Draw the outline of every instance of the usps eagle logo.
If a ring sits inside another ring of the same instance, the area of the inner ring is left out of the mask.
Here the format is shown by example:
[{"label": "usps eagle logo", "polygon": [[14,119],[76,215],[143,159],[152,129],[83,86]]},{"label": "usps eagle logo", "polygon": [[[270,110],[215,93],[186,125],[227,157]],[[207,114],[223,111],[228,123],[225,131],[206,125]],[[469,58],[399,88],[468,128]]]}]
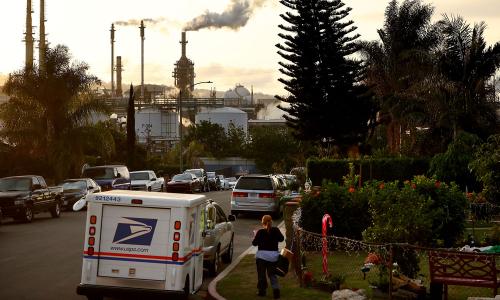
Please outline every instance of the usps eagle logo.
[{"label": "usps eagle logo", "polygon": [[157,222],[157,219],[135,218],[127,217],[123,217],[124,222],[118,223],[113,240],[113,243],[120,244],[130,244],[135,245],[150,246],[151,244]]}]

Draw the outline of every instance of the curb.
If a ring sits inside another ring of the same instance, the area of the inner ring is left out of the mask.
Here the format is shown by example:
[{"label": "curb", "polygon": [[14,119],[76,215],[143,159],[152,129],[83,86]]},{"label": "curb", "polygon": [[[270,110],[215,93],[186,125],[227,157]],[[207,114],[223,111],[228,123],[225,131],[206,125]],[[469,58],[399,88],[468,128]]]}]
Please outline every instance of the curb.
[{"label": "curb", "polygon": [[[229,265],[211,281],[208,287],[208,295],[207,299],[220,300],[227,300],[219,294],[218,293],[216,289],[216,287],[217,283],[228,275],[240,262],[244,257],[250,253],[255,246],[251,246],[248,248],[241,254]],[[277,227],[281,229],[284,229],[284,221],[282,221]]]}]

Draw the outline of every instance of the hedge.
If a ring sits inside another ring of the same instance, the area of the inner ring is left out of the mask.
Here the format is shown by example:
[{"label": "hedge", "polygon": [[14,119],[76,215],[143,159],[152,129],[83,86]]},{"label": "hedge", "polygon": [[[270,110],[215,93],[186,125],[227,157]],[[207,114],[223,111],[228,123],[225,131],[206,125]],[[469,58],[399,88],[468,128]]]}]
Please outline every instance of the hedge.
[{"label": "hedge", "polygon": [[417,158],[399,157],[397,158],[365,159],[361,160],[335,159],[308,159],[306,166],[307,168],[307,175],[311,180],[313,185],[321,185],[322,181],[325,180],[340,183],[342,182],[342,177],[349,173],[349,163],[353,163],[356,169],[356,173],[361,175],[362,182],[369,180],[392,181],[397,180],[401,181],[410,180],[416,175],[422,175],[426,174],[429,168],[430,159],[426,158]]}]

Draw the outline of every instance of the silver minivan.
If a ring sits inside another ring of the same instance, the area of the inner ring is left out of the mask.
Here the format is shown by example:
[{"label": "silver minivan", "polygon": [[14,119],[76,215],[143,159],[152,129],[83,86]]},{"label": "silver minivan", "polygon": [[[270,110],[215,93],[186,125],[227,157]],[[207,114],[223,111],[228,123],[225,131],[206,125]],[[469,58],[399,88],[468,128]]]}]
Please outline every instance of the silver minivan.
[{"label": "silver minivan", "polygon": [[276,218],[280,216],[282,212],[282,208],[280,204],[280,199],[282,195],[279,185],[276,179],[273,175],[244,175],[239,178],[232,192],[231,201],[231,214],[236,215],[241,212],[261,212],[272,213]]}]

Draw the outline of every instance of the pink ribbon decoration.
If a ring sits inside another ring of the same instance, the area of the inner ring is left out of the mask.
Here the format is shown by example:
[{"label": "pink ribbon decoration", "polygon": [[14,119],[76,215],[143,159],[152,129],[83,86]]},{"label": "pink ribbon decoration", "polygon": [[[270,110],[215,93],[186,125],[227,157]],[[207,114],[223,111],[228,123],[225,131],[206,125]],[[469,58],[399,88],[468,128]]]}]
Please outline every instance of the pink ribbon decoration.
[{"label": "pink ribbon decoration", "polygon": [[328,270],[327,249],[327,240],[326,236],[327,232],[327,222],[330,228],[334,227],[333,226],[332,219],[330,215],[326,213],[323,217],[322,222],[322,253],[323,261],[322,259],[323,265],[323,274],[328,274]]}]

